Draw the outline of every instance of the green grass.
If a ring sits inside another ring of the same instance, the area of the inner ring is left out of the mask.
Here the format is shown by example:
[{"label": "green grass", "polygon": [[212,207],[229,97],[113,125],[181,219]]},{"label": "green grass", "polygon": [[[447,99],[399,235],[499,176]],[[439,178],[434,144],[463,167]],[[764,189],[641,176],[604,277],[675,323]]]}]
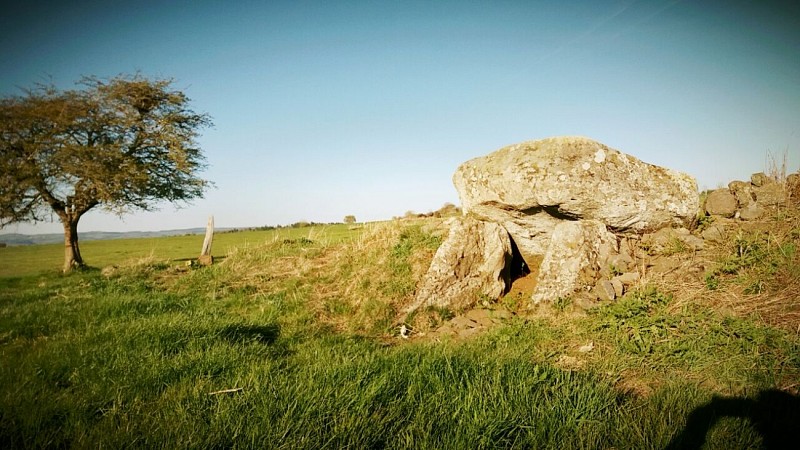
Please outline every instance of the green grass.
[{"label": "green grass", "polygon": [[[369,301],[380,303],[379,314],[395,306],[379,295],[393,299],[407,296],[403,282],[414,275],[418,254],[432,251],[439,241],[416,226],[379,235],[386,251],[383,260],[371,252],[377,240],[357,239],[347,244],[325,243],[323,239],[272,239],[232,252],[223,263],[184,272],[157,261],[121,268],[109,277],[92,270],[63,277],[54,273],[0,278],[0,443],[3,448],[77,447],[137,448],[599,448],[682,448],[705,442],[708,448],[757,448],[776,436],[796,437],[797,398],[780,394],[776,389],[797,386],[800,370],[800,342],[796,335],[762,325],[757,320],[722,315],[702,305],[675,309],[673,298],[649,287],[579,318],[571,316],[569,304],[547,317],[517,318],[472,340],[437,343],[403,340],[389,334],[385,326],[351,329],[336,327],[343,315],[376,314]],[[385,274],[373,284],[363,285],[364,273]],[[593,341],[594,351],[580,354],[577,346]],[[337,281],[337,274],[348,274],[356,281]],[[348,288],[359,301],[353,303],[344,293]],[[564,356],[572,356],[577,363],[565,366]],[[318,265],[333,258],[337,267]],[[216,393],[234,387],[240,392]]]},{"label": "green grass", "polygon": [[[152,258],[156,260],[174,261],[187,260],[198,257],[204,240],[204,235],[183,235],[177,236],[153,238],[106,240],[80,242],[81,255],[87,265],[98,268],[144,258]],[[215,233],[211,254],[216,258],[225,257],[233,248],[248,245],[256,245],[274,240],[295,239],[302,237],[329,242],[339,242],[358,234],[358,230],[351,230],[348,225],[340,224],[336,225],[291,228],[263,231],[246,231]],[[43,245],[17,246],[0,248],[0,277],[32,275],[43,272],[59,272],[63,266],[64,254],[64,244],[47,244]]]}]

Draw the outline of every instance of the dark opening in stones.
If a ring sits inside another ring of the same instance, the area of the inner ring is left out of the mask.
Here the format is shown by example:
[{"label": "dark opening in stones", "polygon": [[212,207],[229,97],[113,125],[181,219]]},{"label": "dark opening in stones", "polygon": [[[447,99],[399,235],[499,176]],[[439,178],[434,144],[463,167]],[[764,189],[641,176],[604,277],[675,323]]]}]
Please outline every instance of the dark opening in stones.
[{"label": "dark opening in stones", "polygon": [[512,255],[510,259],[509,275],[509,282],[506,289],[506,295],[518,300],[529,299],[536,287],[539,269],[543,258],[539,256],[533,256],[531,260],[527,260],[523,257],[512,237],[511,242]]},{"label": "dark opening in stones", "polygon": [[530,273],[530,269],[521,254],[515,242],[512,237],[510,240],[512,252],[512,256],[510,264],[510,281],[512,282],[517,279],[525,276]]}]

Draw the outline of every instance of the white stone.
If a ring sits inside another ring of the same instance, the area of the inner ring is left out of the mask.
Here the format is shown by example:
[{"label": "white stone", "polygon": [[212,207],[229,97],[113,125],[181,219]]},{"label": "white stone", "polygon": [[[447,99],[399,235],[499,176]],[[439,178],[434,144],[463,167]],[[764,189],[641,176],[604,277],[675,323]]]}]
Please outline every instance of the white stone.
[{"label": "white stone", "polygon": [[595,153],[594,160],[595,162],[599,164],[604,162],[606,157],[606,156],[605,152],[601,149],[600,149]]}]

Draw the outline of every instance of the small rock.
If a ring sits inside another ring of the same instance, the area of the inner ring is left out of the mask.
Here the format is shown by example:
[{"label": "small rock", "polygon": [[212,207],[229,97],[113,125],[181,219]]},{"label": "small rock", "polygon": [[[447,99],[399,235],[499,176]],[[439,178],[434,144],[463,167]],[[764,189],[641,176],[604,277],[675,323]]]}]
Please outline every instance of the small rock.
[{"label": "small rock", "polygon": [[573,298],[573,305],[582,310],[587,311],[601,306],[600,303],[592,299],[587,296],[582,295],[578,295]]},{"label": "small rock", "polygon": [[613,287],[615,294],[617,298],[622,296],[624,293],[624,284],[618,279],[615,278],[610,280],[611,283]]},{"label": "small rock", "polygon": [[490,314],[490,310],[484,309],[475,309],[468,311],[465,315],[467,318],[475,322],[480,326],[489,327],[495,323]]},{"label": "small rock", "polygon": [[613,301],[616,297],[616,293],[612,283],[608,280],[600,280],[595,286],[594,293],[603,301]]},{"label": "small rock", "polygon": [[704,230],[701,234],[703,238],[707,241],[716,243],[720,243],[724,241],[725,235],[725,229],[722,225],[718,224],[712,224]]},{"label": "small rock", "polygon": [[624,237],[619,240],[619,253],[626,255],[633,260],[634,251],[635,245],[631,243],[630,239]]},{"label": "small rock", "polygon": [[765,212],[757,203],[752,203],[739,211],[739,218],[743,220],[755,220],[763,216]]},{"label": "small rock", "polygon": [[438,335],[451,335],[455,334],[455,332],[450,322],[446,322],[435,330],[434,333]]},{"label": "small rock", "polygon": [[475,328],[479,326],[478,323],[464,316],[457,316],[450,321],[451,326],[461,328]]},{"label": "small rock", "polygon": [[729,191],[736,197],[740,209],[746,207],[755,201],[755,196],[754,196],[751,183],[740,181],[733,181],[728,184]]},{"label": "small rock", "polygon": [[593,342],[589,342],[589,343],[580,347],[579,347],[578,351],[581,353],[587,353],[593,351],[594,347],[594,346]]},{"label": "small rock", "polygon": [[714,215],[726,217],[733,217],[737,211],[738,203],[736,197],[727,189],[717,189],[708,194],[705,205],[705,211],[710,215]]},{"label": "small rock", "polygon": [[770,183],[772,180],[765,174],[762,172],[758,172],[760,173],[755,173],[751,175],[751,183],[753,186],[760,187]]},{"label": "small rock", "polygon": [[[614,275],[610,273],[612,269],[618,273],[623,273],[628,271],[633,268],[634,260],[627,254],[621,253],[610,256],[607,261],[605,267],[601,268],[601,275],[609,277]],[[609,273],[603,273],[608,271]]]},{"label": "small rock", "polygon": [[507,320],[513,317],[513,314],[509,311],[505,309],[495,309],[490,311],[490,317],[493,319],[502,321],[503,320]]},{"label": "small rock", "polygon": [[105,277],[110,277],[114,275],[117,271],[118,267],[114,265],[110,265],[105,267],[101,270],[101,275]]},{"label": "small rock", "polygon": [[699,251],[704,249],[705,245],[704,240],[694,235],[689,234],[681,238],[681,241],[695,251]]},{"label": "small rock", "polygon": [[651,263],[652,269],[651,267],[652,272],[661,274],[665,274],[673,271],[680,267],[681,263],[677,260],[673,258],[666,257],[660,256],[662,257],[655,258]]},{"label": "small rock", "polygon": [[616,280],[620,282],[625,286],[630,286],[637,282],[640,278],[639,272],[629,272],[618,276],[611,280],[613,281]]},{"label": "small rock", "polygon": [[462,338],[468,338],[480,332],[482,330],[479,328],[466,328],[468,329],[463,329],[458,331],[458,336]]},{"label": "small rock", "polygon": [[644,235],[642,239],[642,243],[648,246],[652,254],[659,253],[668,251],[675,252],[675,243],[683,244],[686,250],[693,250],[695,251],[704,249],[704,242],[699,238],[693,235],[685,228],[663,228],[654,233]]},{"label": "small rock", "polygon": [[800,173],[792,173],[786,176],[786,184],[788,188],[792,189],[795,185],[800,184]]},{"label": "small rock", "polygon": [[205,266],[209,266],[213,264],[213,256],[211,255],[202,255],[200,256],[199,256],[197,261],[199,265]]},{"label": "small rock", "polygon": [[790,198],[795,201],[800,200],[800,173],[792,173],[787,176],[786,181],[786,185],[787,193]]}]

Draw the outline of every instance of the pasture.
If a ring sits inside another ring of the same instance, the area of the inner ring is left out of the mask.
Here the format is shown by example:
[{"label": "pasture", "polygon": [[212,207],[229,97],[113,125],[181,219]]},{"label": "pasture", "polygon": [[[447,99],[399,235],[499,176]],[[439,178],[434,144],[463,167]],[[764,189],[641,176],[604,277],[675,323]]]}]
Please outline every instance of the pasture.
[{"label": "pasture", "polygon": [[[90,267],[102,268],[111,265],[118,265],[140,259],[147,259],[178,262],[191,260],[199,255],[204,236],[200,234],[152,238],[80,241],[81,255]],[[216,258],[223,258],[234,248],[255,245],[276,240],[304,238],[337,242],[352,237],[358,233],[358,229],[353,230],[347,225],[316,226],[257,231],[252,230],[215,233],[211,254]],[[32,275],[43,272],[59,272],[63,266],[64,244],[47,244],[45,245],[15,246],[0,248],[0,277],[21,276]]]},{"label": "pasture", "polygon": [[[345,226],[263,232],[226,233],[215,236],[214,253],[221,261],[209,267],[187,268],[182,260],[197,255],[203,236],[185,236],[133,242],[109,241],[86,242],[84,256],[91,266],[117,265],[114,271],[91,270],[60,276],[60,245],[53,250],[54,260],[34,260],[44,249],[1,249],[6,263],[23,256],[31,262],[6,269],[0,283],[0,444],[5,448],[78,447],[141,448],[576,448],[776,448],[799,437],[800,403],[791,393],[800,383],[800,340],[795,332],[769,326],[755,316],[738,316],[706,304],[686,305],[652,285],[645,285],[614,303],[583,313],[564,303],[547,310],[514,309],[509,298],[488,306],[515,312],[506,322],[470,339],[401,339],[397,332],[399,309],[413,297],[414,285],[442,238],[426,221],[403,221],[350,230]],[[459,311],[427,311],[433,327]],[[738,282],[720,273],[720,286]]]}]

